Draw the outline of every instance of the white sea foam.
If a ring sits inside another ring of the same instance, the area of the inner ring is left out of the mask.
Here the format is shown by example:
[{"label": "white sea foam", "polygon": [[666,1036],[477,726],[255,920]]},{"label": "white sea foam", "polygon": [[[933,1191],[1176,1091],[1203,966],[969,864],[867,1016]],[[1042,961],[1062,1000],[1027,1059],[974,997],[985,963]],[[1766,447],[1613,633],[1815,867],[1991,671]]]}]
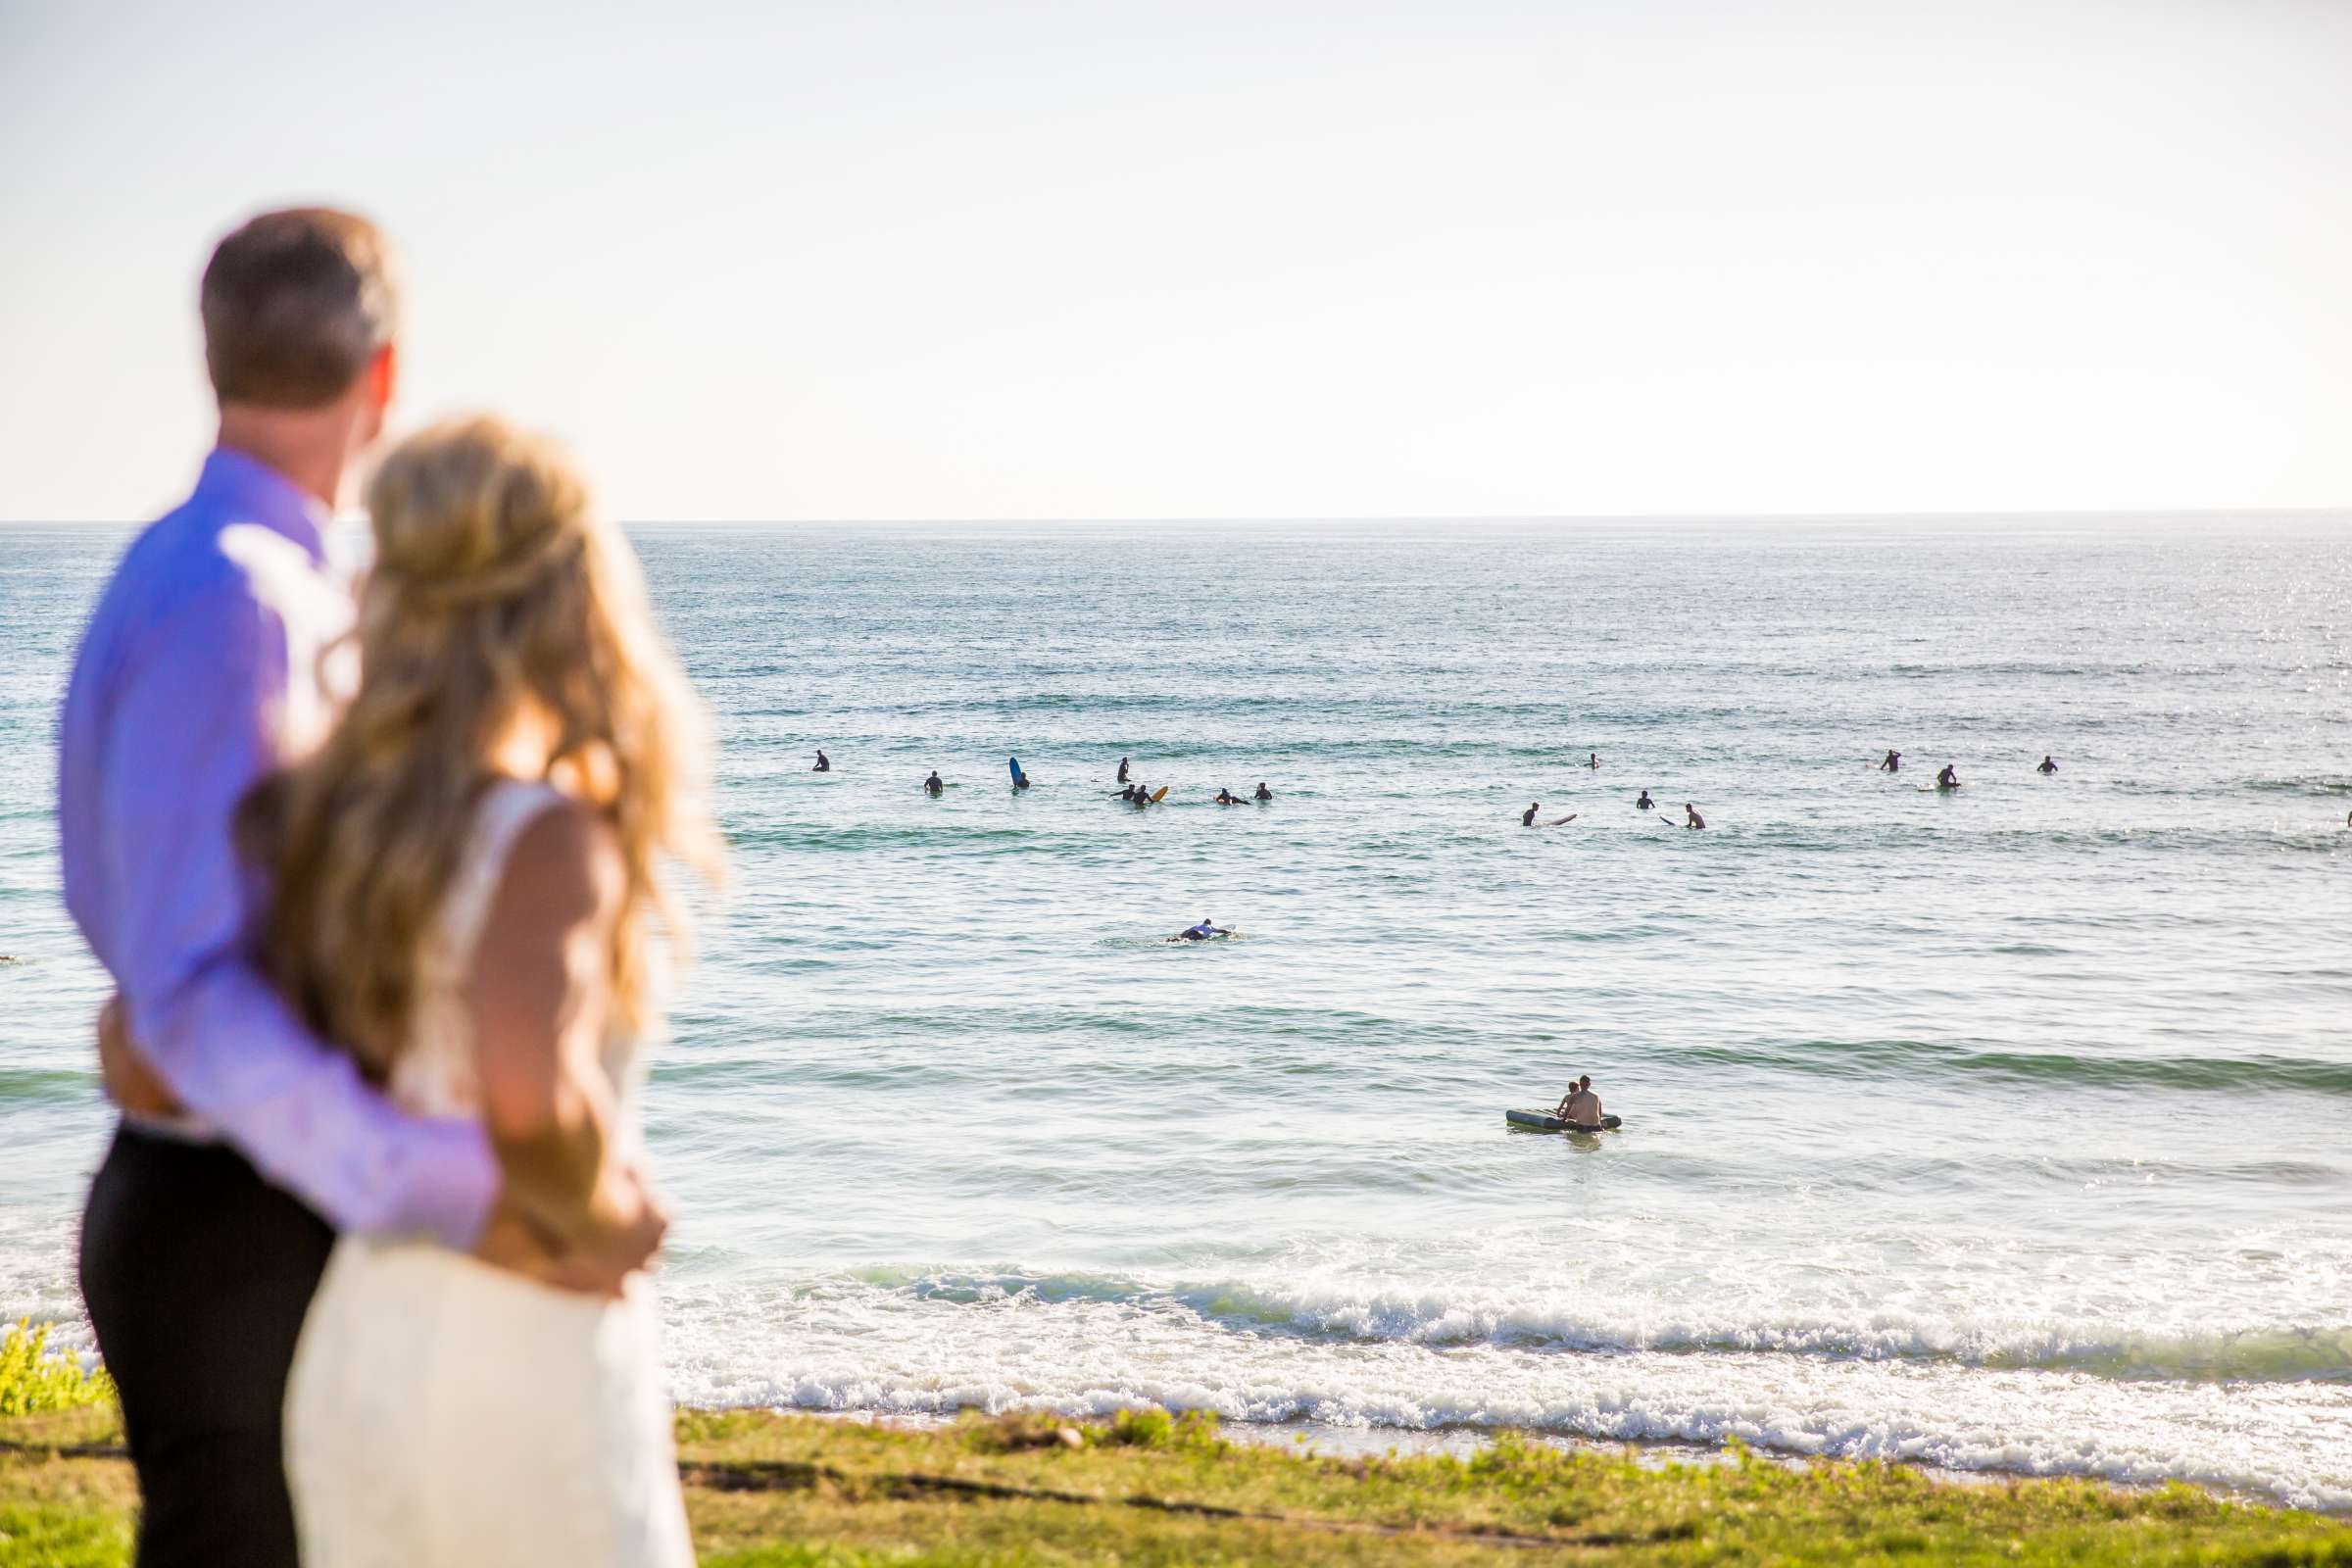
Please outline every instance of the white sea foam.
[{"label": "white sea foam", "polygon": [[677,1394],[688,1402],[902,1414],[1037,1407],[1095,1414],[1145,1403],[1212,1410],[1228,1420],[1405,1428],[1522,1427],[1608,1440],[1741,1441],[1793,1454],[1917,1461],[1955,1469],[2082,1475],[2136,1483],[2180,1478],[2328,1510],[2352,1507],[2352,1389],[2317,1381],[2230,1384],[2117,1379],[2065,1370],[2005,1370],[1936,1361],[1841,1359],[1771,1351],[1540,1350],[1483,1342],[1299,1338],[1236,1329],[1169,1299],[1039,1298],[1027,1292],[951,1302],[905,1290],[840,1280],[819,1289],[767,1293],[672,1287],[669,1336]]}]

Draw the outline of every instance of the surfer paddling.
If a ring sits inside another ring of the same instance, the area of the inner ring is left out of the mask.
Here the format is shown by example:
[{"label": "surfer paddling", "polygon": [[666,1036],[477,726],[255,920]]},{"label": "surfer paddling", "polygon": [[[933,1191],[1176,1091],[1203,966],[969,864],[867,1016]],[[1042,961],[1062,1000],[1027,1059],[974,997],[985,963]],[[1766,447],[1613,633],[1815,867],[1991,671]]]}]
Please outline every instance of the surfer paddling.
[{"label": "surfer paddling", "polygon": [[1169,940],[1200,941],[1230,937],[1236,934],[1230,929],[1215,926],[1210,918],[1204,917],[1200,923],[1181,932]]}]

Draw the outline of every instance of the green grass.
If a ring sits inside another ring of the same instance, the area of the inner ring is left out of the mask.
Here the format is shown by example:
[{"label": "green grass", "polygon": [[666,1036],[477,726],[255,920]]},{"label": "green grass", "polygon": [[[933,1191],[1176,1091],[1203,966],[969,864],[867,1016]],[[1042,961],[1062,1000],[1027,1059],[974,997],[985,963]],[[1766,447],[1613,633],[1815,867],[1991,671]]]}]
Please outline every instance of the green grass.
[{"label": "green grass", "polygon": [[[1566,1561],[1642,1565],[2154,1564],[2352,1568],[2352,1526],[2316,1516],[2225,1500],[2188,1486],[2132,1492],[2073,1480],[1946,1483],[1899,1466],[1843,1462],[1791,1467],[1733,1450],[1725,1462],[1660,1464],[1622,1450],[1566,1450],[1506,1434],[1472,1455],[1341,1459],[1226,1441],[1208,1419],[1144,1411],[1084,1425],[1030,1415],[913,1431],[765,1412],[683,1413],[678,1420],[681,1465],[705,1568],[1047,1568],[1051,1565],[1464,1565]],[[0,1420],[0,1564],[13,1568],[112,1568],[127,1562],[135,1499],[112,1409],[92,1407]]]}]

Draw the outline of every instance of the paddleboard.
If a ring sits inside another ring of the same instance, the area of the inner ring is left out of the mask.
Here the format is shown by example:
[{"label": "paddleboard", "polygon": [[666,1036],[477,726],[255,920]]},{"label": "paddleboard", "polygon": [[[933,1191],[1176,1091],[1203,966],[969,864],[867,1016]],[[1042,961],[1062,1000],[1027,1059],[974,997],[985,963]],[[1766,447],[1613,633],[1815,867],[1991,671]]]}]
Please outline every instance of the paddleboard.
[{"label": "paddleboard", "polygon": [[1510,1109],[1505,1112],[1506,1122],[1511,1125],[1544,1132],[1578,1131],[1583,1132],[1619,1130],[1622,1126],[1622,1117],[1604,1114],[1599,1129],[1577,1128],[1562,1118],[1541,1109]]}]

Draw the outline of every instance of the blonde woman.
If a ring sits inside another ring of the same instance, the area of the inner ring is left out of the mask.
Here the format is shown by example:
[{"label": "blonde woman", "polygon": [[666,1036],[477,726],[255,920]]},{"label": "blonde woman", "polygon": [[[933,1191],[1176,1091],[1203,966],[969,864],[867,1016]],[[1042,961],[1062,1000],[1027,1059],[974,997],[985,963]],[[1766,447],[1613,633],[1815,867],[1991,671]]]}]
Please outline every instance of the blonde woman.
[{"label": "blonde woman", "polygon": [[656,1023],[648,921],[677,926],[656,873],[665,855],[716,872],[715,841],[699,806],[705,755],[691,693],[653,630],[633,557],[561,451],[492,418],[425,430],[388,457],[368,492],[377,554],[359,599],[360,688],[317,754],[261,786],[244,809],[245,840],[272,886],[260,947],[274,982],[400,1105],[421,1113],[481,1119],[507,1179],[506,1223],[529,1234],[513,1256],[558,1260],[519,1272],[428,1241],[348,1236],[338,1242],[303,1328],[287,1389],[286,1463],[305,1568],[461,1565],[663,1568],[692,1563],[657,1350],[655,1306],[642,1274],[612,1295],[564,1289],[561,1262],[568,1238],[660,1221],[639,1198],[636,1042]]}]

